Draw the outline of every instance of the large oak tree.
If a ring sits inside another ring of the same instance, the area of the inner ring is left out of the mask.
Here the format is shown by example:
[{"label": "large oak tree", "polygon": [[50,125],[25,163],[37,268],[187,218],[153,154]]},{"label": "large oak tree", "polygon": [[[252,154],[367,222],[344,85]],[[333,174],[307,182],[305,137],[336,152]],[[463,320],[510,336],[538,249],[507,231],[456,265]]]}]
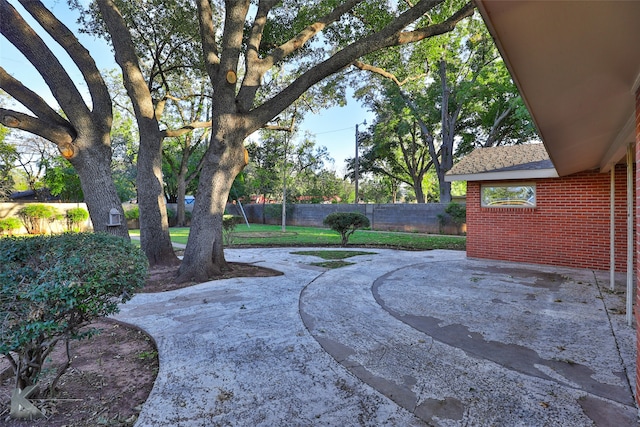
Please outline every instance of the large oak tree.
[{"label": "large oak tree", "polygon": [[[473,5],[467,2],[443,21],[434,22],[429,14],[448,1],[440,0],[422,0],[415,3],[400,2],[394,7],[385,1],[375,2],[359,0],[303,2],[282,2],[275,0],[261,0],[253,8],[251,0],[226,0],[223,5],[212,4],[209,0],[197,0],[203,52],[213,91],[212,127],[210,143],[201,173],[189,239],[180,271],[181,280],[204,280],[220,271],[226,264],[222,248],[222,217],[233,180],[247,163],[244,139],[279,114],[309,89],[326,78],[338,73],[357,59],[370,53],[393,46],[410,43],[451,31],[459,21],[473,14]],[[303,66],[302,71],[290,84],[268,97],[258,96],[265,75],[286,62]],[[224,7],[223,22],[217,22],[213,7]],[[291,37],[283,40],[281,36],[293,33]],[[303,59],[299,54],[308,48]]]},{"label": "large oak tree", "polygon": [[110,167],[111,158],[110,132],[112,121],[112,106],[107,88],[91,56],[69,29],[38,1],[33,0],[20,2],[28,12],[67,53],[79,69],[87,86],[91,101],[88,106],[77,86],[51,50],[13,6],[5,0],[0,0],[0,33],[23,54],[37,70],[50,89],[61,111],[50,105],[35,91],[0,67],[0,88],[25,107],[30,113],[0,108],[0,123],[8,127],[19,129],[38,135],[57,145],[61,154],[69,160],[78,173],[93,226],[96,231],[107,231],[129,239],[125,221],[120,226],[108,226],[110,210],[115,208],[123,215],[122,208],[112,179]]}]

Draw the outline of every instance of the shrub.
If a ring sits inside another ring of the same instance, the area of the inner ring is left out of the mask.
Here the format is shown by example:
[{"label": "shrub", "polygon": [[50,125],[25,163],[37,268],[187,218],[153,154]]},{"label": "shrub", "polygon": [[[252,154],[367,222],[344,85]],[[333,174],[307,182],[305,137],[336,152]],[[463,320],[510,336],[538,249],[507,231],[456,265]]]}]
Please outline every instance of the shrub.
[{"label": "shrub", "polygon": [[445,214],[439,214],[438,217],[441,228],[442,227],[452,222],[456,227],[459,227],[466,222],[466,206],[454,202],[450,202],[444,210]]},{"label": "shrub", "polygon": [[29,234],[40,234],[44,233],[45,226],[45,222],[52,222],[63,217],[56,208],[48,205],[40,204],[30,204],[18,210],[18,215],[20,218],[26,229]]},{"label": "shrub", "polygon": [[22,222],[17,218],[13,217],[10,217],[0,220],[0,233],[2,233],[6,232],[10,235],[12,234],[14,230],[20,229],[21,225],[22,227]]},{"label": "shrub", "polygon": [[177,212],[172,209],[168,208],[166,209],[167,215],[168,220],[172,220],[176,218],[177,216]]},{"label": "shrub", "polygon": [[446,207],[445,211],[451,218],[454,223],[459,226],[466,222],[466,206],[456,203],[452,202]]},{"label": "shrub", "polygon": [[[67,363],[60,368],[48,389],[53,390],[56,382],[70,365],[69,340],[83,338],[96,331],[80,331],[97,318],[118,312],[118,304],[129,300],[135,291],[143,286],[147,268],[147,259],[141,250],[122,238],[106,234],[81,233],[73,234],[67,233],[60,235],[25,237],[10,237],[0,240],[0,265],[4,265],[0,272],[0,327],[2,331],[0,338],[0,351],[10,362],[14,370],[16,387],[19,391],[30,392],[37,383],[45,361],[58,342],[62,341],[67,347]],[[16,400],[24,400],[25,396],[14,392]]]},{"label": "shrub", "polygon": [[67,223],[67,231],[80,231],[80,224],[88,219],[89,215],[88,211],[82,208],[74,208],[67,210],[65,215]]},{"label": "shrub", "polygon": [[341,235],[341,245],[346,247],[349,237],[358,229],[365,228],[370,226],[369,219],[364,214],[357,212],[344,213],[340,212],[334,212],[325,217],[322,223]]},{"label": "shrub", "polygon": [[223,231],[224,241],[227,246],[231,244],[233,240],[233,234],[237,225],[241,223],[243,219],[242,217],[232,215],[225,214],[223,217]]},{"label": "shrub", "polygon": [[139,208],[137,205],[133,206],[132,206],[124,211],[124,215],[126,220],[135,220],[139,219]]}]

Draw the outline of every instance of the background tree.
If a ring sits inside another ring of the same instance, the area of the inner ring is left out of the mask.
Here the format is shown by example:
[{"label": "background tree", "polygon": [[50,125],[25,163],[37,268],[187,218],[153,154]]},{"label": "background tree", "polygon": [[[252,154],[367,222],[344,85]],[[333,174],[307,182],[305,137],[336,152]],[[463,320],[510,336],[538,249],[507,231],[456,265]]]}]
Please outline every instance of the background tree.
[{"label": "background tree", "polygon": [[[418,203],[425,203],[426,199],[423,189],[423,183],[427,172],[433,165],[430,148],[422,134],[422,129],[410,108],[408,108],[396,88],[388,85],[381,98],[375,102],[373,110],[376,114],[376,120],[372,128],[373,132],[370,137],[365,139],[364,148],[359,164],[362,172],[370,172],[376,175],[387,177],[395,182],[404,182],[413,188]],[[350,160],[348,169],[353,170],[354,162]]]},{"label": "background tree", "polygon": [[[202,164],[203,156],[208,140],[209,129],[206,127],[190,130],[185,129],[180,132],[171,132],[172,137],[165,140],[162,151],[163,155],[163,169],[166,182],[165,186],[167,199],[177,204],[177,226],[185,226],[185,197],[187,191],[194,192],[197,186],[197,180]],[[203,123],[207,121],[210,114],[210,100],[206,93],[206,79],[201,76],[199,82],[192,73],[186,72],[181,76],[176,76],[182,83],[175,84],[177,94],[172,98],[174,102],[167,106],[162,122],[167,129],[175,129],[186,123]],[[174,191],[166,191],[170,189]]]},{"label": "background tree", "polygon": [[48,166],[54,159],[60,155],[60,151],[48,141],[41,137],[20,132],[23,135],[16,135],[12,142],[18,154],[16,162],[18,173],[23,177],[28,189],[31,190],[37,201],[45,201],[49,199],[51,195],[44,181],[44,177]]},{"label": "background tree", "polygon": [[11,173],[15,166],[15,163],[18,158],[18,153],[14,146],[5,141],[6,136],[9,132],[8,128],[0,127],[0,200],[7,200],[13,191],[14,185],[14,180]]},{"label": "background tree", "polygon": [[50,193],[54,196],[59,197],[62,202],[81,202],[84,198],[79,178],[75,170],[69,162],[64,157],[58,156],[51,161],[47,162],[46,169],[43,181]]},{"label": "background tree", "polygon": [[[412,113],[419,128],[423,146],[428,148],[431,164],[437,173],[439,188],[439,201],[445,203],[451,200],[450,184],[444,180],[444,176],[451,167],[456,156],[465,154],[477,146],[489,146],[507,143],[519,143],[532,138],[535,134],[526,110],[481,19],[470,19],[457,26],[455,30],[441,37],[425,40],[421,49],[398,50],[379,55],[370,63],[356,62],[356,67],[395,84],[396,92]],[[365,90],[358,91],[359,96],[371,105],[380,97],[376,92],[381,85],[371,85]],[[387,85],[382,85],[386,93],[392,89]],[[421,200],[420,191],[416,191],[416,197]],[[410,169],[411,163],[407,162],[406,168]],[[380,154],[390,153],[381,150]]]},{"label": "background tree", "polygon": [[308,191],[315,186],[317,196],[321,199],[323,195],[317,193],[320,175],[325,171],[325,163],[333,163],[325,146],[317,147],[310,134],[306,134],[300,139],[294,128],[293,132],[264,129],[260,131],[261,138],[257,141],[250,142],[247,146],[250,161],[245,172],[245,179],[248,187],[255,191],[255,195],[262,200],[281,200],[286,178],[287,202],[309,201],[312,196]]},{"label": "background tree", "polygon": [[111,100],[105,84],[93,60],[86,49],[80,44],[75,36],[38,1],[21,1],[22,5],[52,38],[62,47],[79,69],[87,86],[91,102],[89,107],[71,78],[50,49],[7,0],[0,0],[0,34],[18,49],[36,69],[50,89],[63,113],[59,113],[40,96],[0,67],[0,88],[31,112],[25,113],[0,107],[0,123],[8,127],[19,129],[41,136],[55,144],[62,155],[69,160],[78,173],[95,231],[107,231],[129,239],[126,224],[108,227],[109,211],[114,208],[123,211],[111,176],[110,165],[111,159],[110,130],[112,118]]},{"label": "background tree", "polygon": [[119,198],[123,202],[137,199],[136,181],[137,175],[137,157],[139,145],[139,137],[135,123],[135,117],[131,111],[131,107],[121,86],[121,76],[112,72],[107,75],[106,80],[111,93],[115,108],[112,132],[112,172]]}]

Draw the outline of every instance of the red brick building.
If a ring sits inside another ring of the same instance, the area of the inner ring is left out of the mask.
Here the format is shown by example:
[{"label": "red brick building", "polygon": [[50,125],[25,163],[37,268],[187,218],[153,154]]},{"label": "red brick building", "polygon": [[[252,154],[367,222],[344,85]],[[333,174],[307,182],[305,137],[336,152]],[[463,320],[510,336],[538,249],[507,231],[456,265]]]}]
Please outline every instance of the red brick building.
[{"label": "red brick building", "polygon": [[[615,271],[626,272],[627,235],[626,166],[618,165],[615,169],[613,200],[611,196],[611,177],[609,173],[586,171],[559,177],[542,143],[527,145],[478,149],[458,162],[447,175],[447,181],[467,180],[467,253],[469,257],[606,270],[611,268],[611,252],[613,248]],[[614,223],[614,247],[610,245],[611,227]],[[611,213],[612,202],[615,210],[612,218]]]},{"label": "red brick building", "polygon": [[[640,1],[534,1],[475,0],[478,10],[492,35],[532,117],[555,169],[563,180],[584,179],[584,183],[595,181],[590,191],[601,192],[604,185],[595,185],[599,173],[604,179],[623,162],[626,166],[626,182],[630,182],[626,200],[629,236],[627,258],[627,316],[629,325],[640,320],[640,312],[634,309],[640,297],[640,264],[637,256],[640,218],[635,207],[640,199],[638,164],[640,158]],[[585,225],[584,239],[588,241],[595,232],[590,225],[604,219],[589,216],[589,212],[580,213]],[[585,203],[596,201],[595,196],[585,194]],[[636,389],[640,389],[640,369],[637,369]],[[539,229],[546,234],[557,233],[556,229]],[[572,248],[562,256],[579,255]],[[521,222],[532,221],[534,217],[521,217]],[[574,244],[567,238],[568,247]]]}]

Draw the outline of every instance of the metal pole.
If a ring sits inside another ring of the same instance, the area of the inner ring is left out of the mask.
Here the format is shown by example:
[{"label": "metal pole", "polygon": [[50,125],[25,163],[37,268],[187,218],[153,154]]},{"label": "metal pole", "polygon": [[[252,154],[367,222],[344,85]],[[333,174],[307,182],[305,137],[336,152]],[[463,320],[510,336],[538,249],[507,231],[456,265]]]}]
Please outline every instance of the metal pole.
[{"label": "metal pole", "polygon": [[283,189],[282,210],[281,221],[282,223],[281,228],[282,232],[286,232],[286,187],[287,171],[286,173],[287,165],[287,155],[288,141],[286,133],[284,139],[285,144],[284,151],[283,175]]},{"label": "metal pole", "polygon": [[359,139],[358,124],[356,124],[355,131],[355,165],[354,169],[355,183],[355,204],[358,204],[359,184]]},{"label": "metal pole", "polygon": [[610,183],[610,290],[613,291],[615,287],[615,217],[615,164],[611,168]]},{"label": "metal pole", "polygon": [[627,233],[627,283],[626,306],[626,316],[628,325],[632,327],[633,319],[633,265],[633,243],[634,239],[633,228],[634,223],[633,206],[633,144],[629,144],[627,148]]},{"label": "metal pole", "polygon": [[244,218],[246,224],[249,229],[250,227],[246,214],[243,208],[242,204],[239,199],[236,199],[237,202],[240,208],[242,214]]}]

